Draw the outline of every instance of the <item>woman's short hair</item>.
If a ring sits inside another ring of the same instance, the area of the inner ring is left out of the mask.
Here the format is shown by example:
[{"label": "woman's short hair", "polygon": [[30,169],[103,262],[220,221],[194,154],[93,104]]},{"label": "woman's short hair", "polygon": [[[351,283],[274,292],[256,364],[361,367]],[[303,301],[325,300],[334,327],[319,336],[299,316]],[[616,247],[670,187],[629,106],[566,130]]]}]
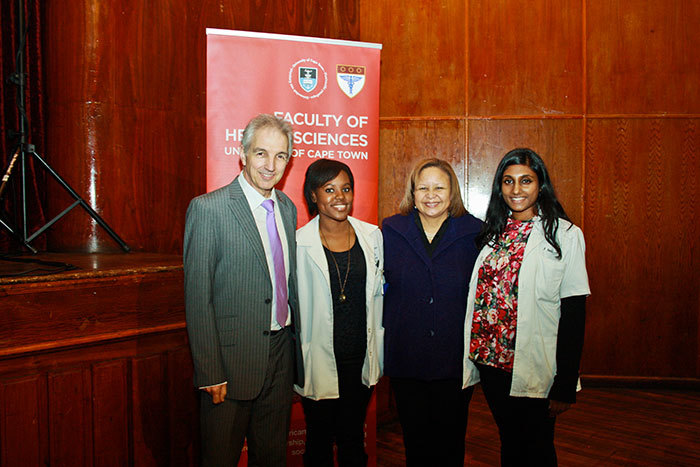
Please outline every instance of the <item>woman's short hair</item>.
[{"label": "woman's short hair", "polygon": [[326,159],[319,159],[311,164],[306,170],[303,191],[309,213],[312,216],[316,215],[318,211],[316,203],[312,198],[312,193],[317,189],[337,177],[342,170],[347,174],[351,188],[354,192],[354,178],[348,165],[339,161]]},{"label": "woman's short hair", "polygon": [[434,166],[447,174],[450,181],[450,201],[448,209],[449,214],[453,217],[458,217],[467,213],[462,200],[460,187],[458,179],[452,167],[447,161],[436,158],[429,158],[420,161],[416,164],[406,181],[404,195],[400,203],[399,208],[401,214],[407,215],[412,212],[415,207],[415,198],[414,196],[416,181],[423,170]]},{"label": "woman's short hair", "polygon": [[249,152],[257,131],[266,128],[274,128],[278,130],[288,138],[287,150],[288,158],[292,157],[293,143],[293,130],[290,123],[282,119],[270,114],[259,114],[249,122],[244,130],[241,140],[241,145],[244,153],[246,156]]}]

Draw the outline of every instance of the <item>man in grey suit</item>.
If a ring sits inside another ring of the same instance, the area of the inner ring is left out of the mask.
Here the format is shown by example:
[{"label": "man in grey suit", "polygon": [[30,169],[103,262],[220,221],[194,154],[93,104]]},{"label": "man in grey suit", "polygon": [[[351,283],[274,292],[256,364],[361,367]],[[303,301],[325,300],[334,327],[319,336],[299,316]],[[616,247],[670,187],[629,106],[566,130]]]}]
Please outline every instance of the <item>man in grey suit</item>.
[{"label": "man in grey suit", "polygon": [[204,465],[237,466],[245,438],[248,443],[249,465],[282,466],[286,465],[286,449],[291,410],[293,382],[303,381],[303,368],[295,324],[299,323],[296,278],[296,208],[288,197],[274,188],[283,175],[292,153],[293,130],[288,123],[271,115],[262,114],[254,118],[244,130],[241,150],[242,173],[229,185],[193,199],[187,211],[184,244],[184,264],[187,325],[195,371],[194,383],[201,391],[202,460]]}]

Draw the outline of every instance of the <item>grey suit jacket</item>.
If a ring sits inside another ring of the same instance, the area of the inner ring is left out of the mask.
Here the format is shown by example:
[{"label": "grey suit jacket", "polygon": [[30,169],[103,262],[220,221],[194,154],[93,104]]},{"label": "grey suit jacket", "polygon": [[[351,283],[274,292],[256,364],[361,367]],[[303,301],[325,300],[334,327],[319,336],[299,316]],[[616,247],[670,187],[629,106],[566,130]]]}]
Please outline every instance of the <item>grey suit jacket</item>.
[{"label": "grey suit jacket", "polygon": [[[240,400],[254,399],[262,388],[268,360],[273,289],[262,242],[247,200],[237,178],[231,184],[193,199],[187,211],[184,242],[184,257],[186,320],[194,366],[194,383],[196,387],[208,386],[227,381],[227,397]],[[303,365],[296,326],[299,322],[296,271],[296,208],[290,199],[280,191],[276,192],[288,244],[289,258],[288,298],[292,314],[292,330],[296,346],[295,382],[303,381]]]}]

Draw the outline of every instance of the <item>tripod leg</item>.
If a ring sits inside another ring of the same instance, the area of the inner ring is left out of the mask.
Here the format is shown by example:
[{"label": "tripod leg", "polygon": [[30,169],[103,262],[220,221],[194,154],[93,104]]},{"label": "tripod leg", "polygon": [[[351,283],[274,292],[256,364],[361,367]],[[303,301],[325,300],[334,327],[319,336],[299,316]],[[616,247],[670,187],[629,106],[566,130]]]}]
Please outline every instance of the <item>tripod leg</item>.
[{"label": "tripod leg", "polygon": [[118,236],[92,207],[83,200],[67,183],[58,173],[53,170],[49,164],[40,157],[38,153],[34,151],[29,153],[52,175],[75,200],[79,201],[80,204],[88,213],[120,246],[125,252],[129,252],[130,250],[129,246]]},{"label": "tripod leg", "polygon": [[15,231],[12,227],[0,218],[0,227],[2,227],[10,233],[15,239],[29,250],[35,255],[38,251],[29,244],[29,243],[24,240],[20,234]]}]

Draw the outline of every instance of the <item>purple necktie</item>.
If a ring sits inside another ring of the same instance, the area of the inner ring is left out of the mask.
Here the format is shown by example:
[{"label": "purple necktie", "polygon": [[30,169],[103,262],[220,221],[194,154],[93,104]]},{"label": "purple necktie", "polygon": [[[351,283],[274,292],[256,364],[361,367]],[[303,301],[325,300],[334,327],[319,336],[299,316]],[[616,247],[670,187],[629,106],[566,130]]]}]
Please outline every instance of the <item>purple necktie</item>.
[{"label": "purple necktie", "polygon": [[276,319],[279,325],[284,328],[286,324],[288,311],[287,298],[287,286],[283,251],[281,242],[277,228],[274,210],[274,202],[270,198],[262,202],[263,207],[267,212],[266,223],[271,249],[274,267],[276,307]]}]

